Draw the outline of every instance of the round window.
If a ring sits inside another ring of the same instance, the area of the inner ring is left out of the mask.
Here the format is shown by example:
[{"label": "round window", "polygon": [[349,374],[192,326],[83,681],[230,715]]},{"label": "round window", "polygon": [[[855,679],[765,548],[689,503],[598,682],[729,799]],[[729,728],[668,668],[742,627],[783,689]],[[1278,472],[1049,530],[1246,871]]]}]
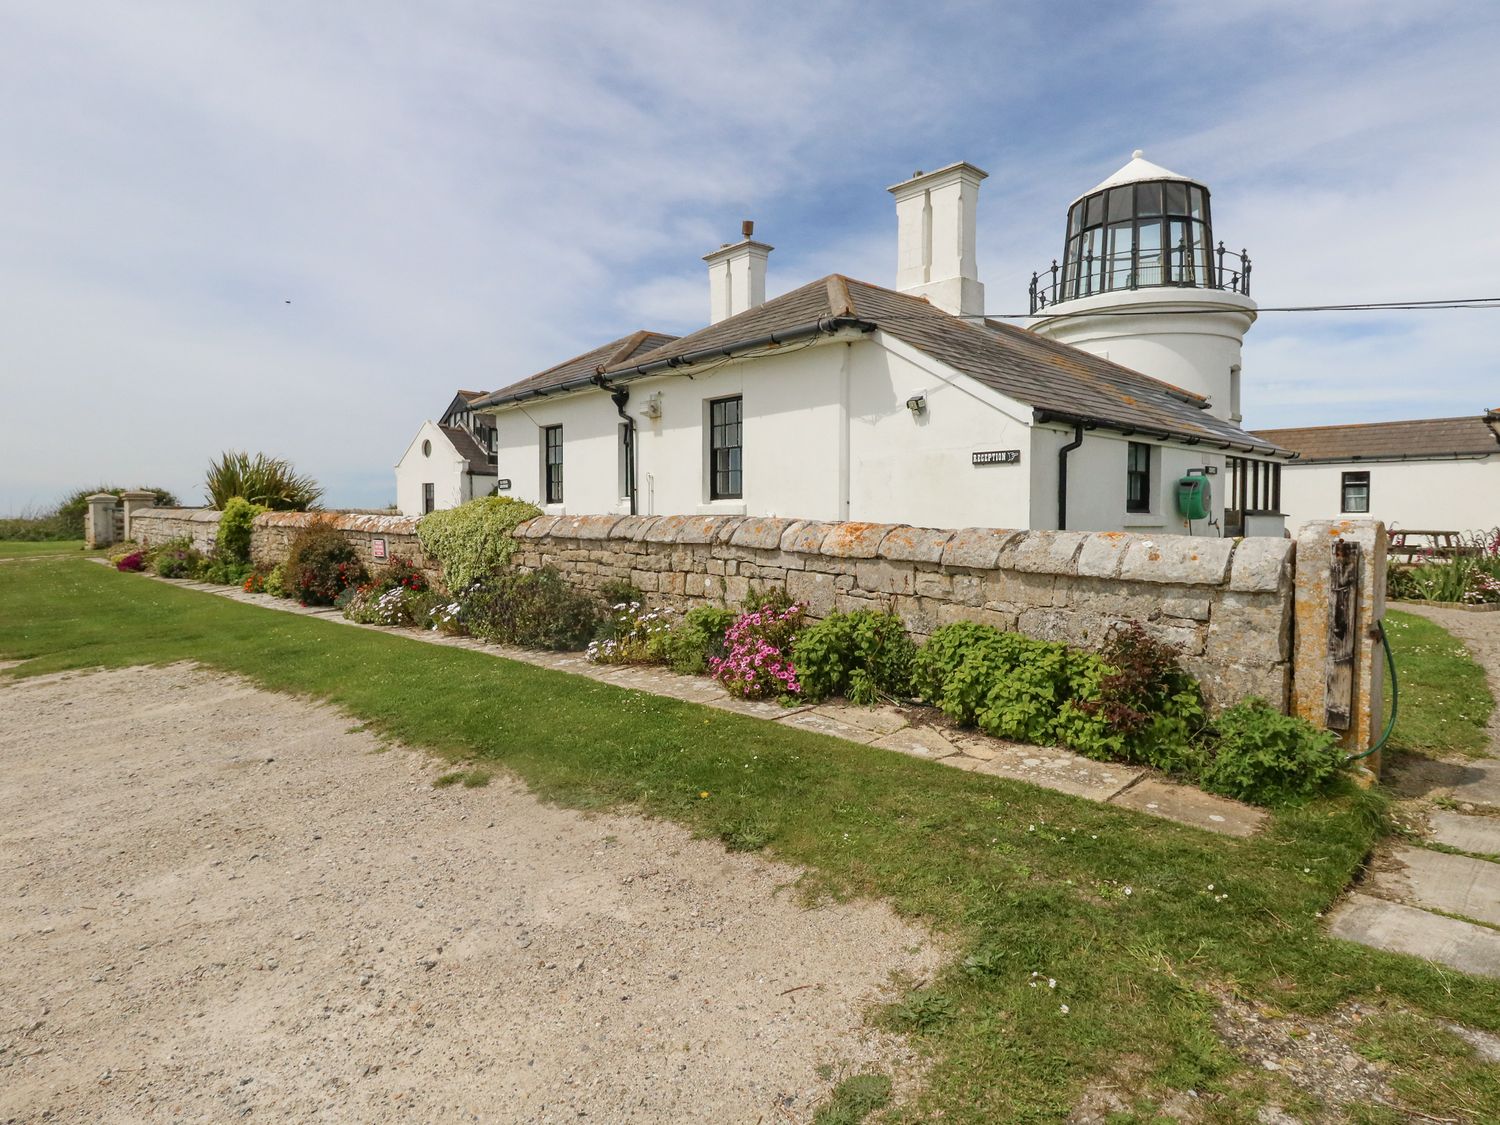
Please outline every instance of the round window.
[{"label": "round window", "polygon": [[422,452],[425,458],[431,455],[431,444],[430,440],[424,440],[422,444]]}]

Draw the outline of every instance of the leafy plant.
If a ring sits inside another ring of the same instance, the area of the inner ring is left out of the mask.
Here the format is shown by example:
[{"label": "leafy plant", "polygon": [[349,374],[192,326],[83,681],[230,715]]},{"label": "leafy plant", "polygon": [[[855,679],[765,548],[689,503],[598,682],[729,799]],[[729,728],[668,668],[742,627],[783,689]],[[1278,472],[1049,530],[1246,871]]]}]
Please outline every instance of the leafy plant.
[{"label": "leafy plant", "polygon": [[146,561],[144,552],[138,548],[124,554],[113,560],[117,570],[124,572],[143,572],[146,568]]},{"label": "leafy plant", "polygon": [[888,1010],[888,1020],[898,1030],[923,1032],[932,1030],[946,1023],[953,1018],[955,1011],[952,999],[946,995],[928,990],[917,990],[909,994],[905,999]]},{"label": "leafy plant", "polygon": [[725,634],[726,655],[709,659],[709,666],[713,675],[730,693],[746,698],[780,698],[798,695],[800,687],[790,656],[792,646],[805,618],[805,606],[797,602],[779,610],[773,601],[736,618]]},{"label": "leafy plant", "polygon": [[417,535],[425,552],[441,564],[444,580],[450,590],[458,590],[486,579],[509,564],[516,546],[512,534],[515,527],[542,514],[534,505],[508,497],[489,497],[468,502],[455,508],[430,512],[417,525]]},{"label": "leafy plant", "polygon": [[604,582],[599,588],[599,597],[608,606],[617,607],[623,604],[636,603],[644,604],[647,600],[643,592],[629,581],[621,579],[615,579]]},{"label": "leafy plant", "polygon": [[1191,770],[1199,758],[1192,741],[1203,724],[1205,714],[1199,685],[1179,666],[1179,649],[1154,637],[1137,621],[1113,631],[1101,654],[1102,664],[1079,662],[1072,688],[1076,702],[1067,703],[1056,729],[1062,743],[1092,758],[1123,758],[1171,771]]},{"label": "leafy plant", "polygon": [[311,477],[298,474],[287,460],[269,457],[262,452],[252,456],[242,451],[226,451],[218,460],[211,463],[206,475],[205,486],[210,505],[221,510],[236,497],[271,510],[286,511],[303,511],[313,507],[322,496],[322,490]]},{"label": "leafy plant", "polygon": [[216,533],[215,554],[229,562],[247,563],[250,558],[254,519],[267,509],[261,505],[253,503],[240,496],[233,496],[223,506]]},{"label": "leafy plant", "polygon": [[581,650],[593,637],[598,627],[600,611],[596,599],[569,587],[555,569],[549,567],[535,572],[494,572],[487,580],[467,586],[455,599],[460,606],[457,617],[468,631],[479,637],[501,643],[558,650]]},{"label": "leafy plant", "polygon": [[226,558],[217,553],[204,559],[196,575],[201,581],[223,585],[242,585],[254,570],[248,561],[238,561]]},{"label": "leafy plant", "polygon": [[205,559],[188,538],[174,538],[152,547],[146,554],[146,564],[157,575],[167,578],[191,578],[197,575]]},{"label": "leafy plant", "polygon": [[368,581],[368,574],[353,545],[335,529],[319,523],[300,531],[292,541],[284,565],[282,584],[288,596],[296,597],[303,605],[333,605],[340,594],[350,587],[356,587]]},{"label": "leafy plant", "polygon": [[713,660],[723,658],[726,653],[726,634],[738,616],[734,611],[711,606],[697,606],[687,611],[665,639],[665,658],[670,667],[678,673],[696,675],[707,673]]},{"label": "leafy plant", "polygon": [[360,623],[387,626],[427,627],[432,611],[439,600],[435,594],[425,588],[417,589],[401,585],[394,585],[382,589],[377,583],[369,583],[339,596],[344,618]]},{"label": "leafy plant", "polygon": [[1242,800],[1271,805],[1283,804],[1319,791],[1343,765],[1343,755],[1332,732],[1321,730],[1301,717],[1285,715],[1261,699],[1253,697],[1224,711],[1216,720],[1217,739],[1198,777],[1199,783],[1206,789]]},{"label": "leafy plant", "polygon": [[430,587],[430,583],[425,572],[413,563],[398,556],[394,556],[376,572],[371,583],[378,593],[398,588],[416,592],[426,592]]},{"label": "leafy plant", "polygon": [[586,651],[589,662],[608,664],[631,664],[658,663],[666,660],[669,637],[675,621],[675,611],[669,607],[647,610],[639,600],[613,604],[602,629],[603,636],[590,642]]},{"label": "leafy plant", "polygon": [[882,696],[910,696],[916,649],[900,619],[891,614],[862,610],[849,613],[834,613],[800,632],[792,648],[793,661],[803,697],[818,700],[833,695],[844,695],[854,703],[872,704]]}]

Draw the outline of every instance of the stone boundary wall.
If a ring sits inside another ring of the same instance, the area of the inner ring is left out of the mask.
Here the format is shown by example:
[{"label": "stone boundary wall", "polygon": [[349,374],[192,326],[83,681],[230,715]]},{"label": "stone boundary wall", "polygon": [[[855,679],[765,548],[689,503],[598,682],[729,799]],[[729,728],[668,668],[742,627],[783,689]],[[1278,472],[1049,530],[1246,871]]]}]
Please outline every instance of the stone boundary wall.
[{"label": "stone boundary wall", "polygon": [[[355,547],[367,567],[373,569],[386,561],[373,558],[371,543],[376,537],[386,540],[387,558],[399,557],[416,564],[436,578],[440,567],[423,553],[415,532],[417,518],[328,512],[266,512],[255,518],[250,552],[256,565],[268,568],[285,559],[291,540],[299,530],[319,523],[339,530]],[[151,509],[135,512],[132,523],[135,541],[147,546],[175,538],[189,538],[199,550],[206,552],[214,547],[221,512],[214,509]]]},{"label": "stone boundary wall", "polygon": [[206,553],[214,548],[221,513],[216,509],[186,509],[150,508],[133,513],[131,538],[143,546],[152,546],[171,539],[188,538],[198,550]]},{"label": "stone boundary wall", "polygon": [[1183,666],[1201,682],[1211,705],[1219,709],[1254,694],[1285,710],[1291,690],[1294,544],[1287,539],[1245,539],[986,529],[937,530],[897,525],[740,517],[542,516],[517,527],[517,564],[525,568],[556,567],[570,582],[594,590],[610,580],[628,580],[652,600],[685,608],[700,604],[736,606],[754,587],[783,589],[818,618],[834,610],[877,609],[895,612],[919,639],[951,621],[971,620],[1049,640],[1097,648],[1115,625],[1134,619],[1184,651]]}]

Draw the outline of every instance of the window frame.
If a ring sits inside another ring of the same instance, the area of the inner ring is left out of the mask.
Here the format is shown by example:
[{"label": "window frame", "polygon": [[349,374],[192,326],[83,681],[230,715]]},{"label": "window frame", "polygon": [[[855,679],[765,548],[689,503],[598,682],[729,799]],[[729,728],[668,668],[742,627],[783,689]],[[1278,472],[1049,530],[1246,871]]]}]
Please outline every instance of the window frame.
[{"label": "window frame", "polygon": [[[708,419],[707,468],[710,502],[743,499],[744,491],[743,472],[743,428],[744,424],[743,395],[738,394],[708,400]],[[731,421],[726,414],[733,403],[735,416]],[[720,453],[725,454],[724,465],[720,467]],[[728,440],[731,430],[735,439],[732,444]],[[720,445],[721,434],[725,444]],[[734,452],[738,457],[729,457]]]},{"label": "window frame", "polygon": [[[1341,471],[1340,484],[1340,514],[1368,515],[1370,511],[1371,495],[1371,482],[1369,470]],[[1356,486],[1363,485],[1363,508],[1350,508],[1349,503],[1351,485]]]},{"label": "window frame", "polygon": [[543,503],[548,504],[560,504],[564,502],[563,447],[563,424],[542,426],[541,441],[542,465],[542,485]]},{"label": "window frame", "polygon": [[429,514],[435,511],[435,485],[432,483],[424,482],[422,486],[423,492],[423,514]]},{"label": "window frame", "polygon": [[[1150,443],[1130,441],[1127,445],[1126,470],[1126,486],[1125,509],[1128,514],[1150,514],[1153,510],[1152,502],[1153,447]],[[1134,461],[1138,451],[1144,452],[1144,468],[1135,468]],[[1136,498],[1136,481],[1141,480],[1140,497]]]}]

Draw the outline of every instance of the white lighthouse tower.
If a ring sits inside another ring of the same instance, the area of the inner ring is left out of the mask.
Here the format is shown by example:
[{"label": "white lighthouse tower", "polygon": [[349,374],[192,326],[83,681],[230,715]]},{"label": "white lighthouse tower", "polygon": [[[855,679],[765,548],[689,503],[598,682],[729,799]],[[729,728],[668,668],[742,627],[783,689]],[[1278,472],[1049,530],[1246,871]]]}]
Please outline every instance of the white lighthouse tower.
[{"label": "white lighthouse tower", "polygon": [[1239,423],[1241,344],[1256,315],[1256,304],[1249,298],[1250,262],[1245,253],[1229,253],[1214,240],[1208,186],[1148,162],[1139,149],[1127,165],[1070,204],[1063,262],[1033,276],[1031,292],[1032,330],[1208,398],[1212,415]]}]

